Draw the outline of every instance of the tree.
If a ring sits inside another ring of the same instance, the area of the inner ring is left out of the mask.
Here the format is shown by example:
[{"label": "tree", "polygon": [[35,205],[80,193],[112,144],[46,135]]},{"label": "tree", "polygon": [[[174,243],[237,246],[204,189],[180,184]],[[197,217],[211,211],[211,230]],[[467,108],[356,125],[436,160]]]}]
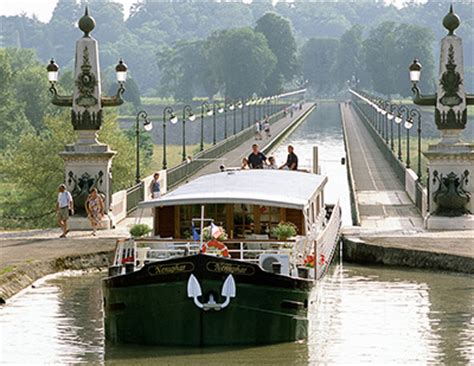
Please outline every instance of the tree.
[{"label": "tree", "polygon": [[308,80],[310,86],[320,93],[328,93],[335,88],[335,78],[332,72],[334,69],[337,51],[339,46],[339,40],[330,38],[326,39],[314,38],[307,41],[302,48],[301,55],[302,70],[304,79]]},{"label": "tree", "polygon": [[[45,128],[38,133],[22,133],[18,144],[11,144],[0,156],[0,171],[2,171],[2,180],[13,184],[17,192],[3,209],[5,214],[9,214],[17,216],[37,216],[54,209],[55,199],[58,185],[64,181],[64,163],[58,153],[64,150],[65,145],[75,142],[75,133],[69,120],[69,112],[65,111],[56,116],[47,116],[44,121]],[[113,183],[113,190],[117,191],[131,186],[134,181],[134,146],[119,127],[114,114],[107,113],[102,128],[99,133],[99,140],[110,145],[117,154],[114,158],[112,167]],[[28,222],[28,227],[54,225],[54,216],[48,215]]]},{"label": "tree", "polygon": [[400,94],[405,96],[410,95],[410,88],[408,76],[408,66],[416,56],[422,60],[424,67],[424,73],[425,77],[421,79],[421,87],[425,89],[431,89],[433,79],[434,65],[431,44],[433,41],[433,37],[429,29],[421,27],[405,24],[397,25],[393,22],[384,22],[370,31],[369,36],[364,42],[365,67],[371,78],[374,90],[380,93],[387,95]]},{"label": "tree", "polygon": [[2,86],[0,89],[0,150],[1,150],[12,144],[16,144],[22,134],[32,130],[31,124],[28,121],[23,111],[22,105],[16,100],[14,74],[12,69],[10,57],[5,49],[0,49],[0,79],[2,82]]},{"label": "tree", "polygon": [[267,41],[269,48],[273,52],[277,59],[277,63],[273,71],[266,80],[266,94],[276,94],[281,92],[283,81],[291,81],[297,70],[297,63],[296,52],[297,48],[296,41],[293,35],[290,22],[286,19],[275,13],[269,12],[259,19],[256,24],[255,31],[263,34]]},{"label": "tree", "polygon": [[255,32],[250,28],[239,28],[219,32],[208,38],[207,43],[207,51],[209,62],[218,79],[225,87],[225,91],[227,96],[233,99],[239,99],[250,97],[254,92],[259,93],[263,92],[264,88],[264,82],[276,66],[277,60],[275,56],[269,48],[265,37],[260,33]]},{"label": "tree", "polygon": [[337,51],[336,62],[334,67],[333,74],[336,78],[341,88],[347,80],[352,80],[353,76],[356,79],[360,79],[363,73],[362,44],[362,35],[363,27],[359,25],[355,25],[345,32],[341,37]]},{"label": "tree", "polygon": [[217,92],[216,80],[213,72],[211,71],[205,50],[205,41],[180,41],[173,45],[173,47],[164,47],[158,55],[158,63],[161,72],[160,89],[165,95],[173,95],[176,100],[183,101],[189,101],[195,96],[201,94],[210,97]]}]

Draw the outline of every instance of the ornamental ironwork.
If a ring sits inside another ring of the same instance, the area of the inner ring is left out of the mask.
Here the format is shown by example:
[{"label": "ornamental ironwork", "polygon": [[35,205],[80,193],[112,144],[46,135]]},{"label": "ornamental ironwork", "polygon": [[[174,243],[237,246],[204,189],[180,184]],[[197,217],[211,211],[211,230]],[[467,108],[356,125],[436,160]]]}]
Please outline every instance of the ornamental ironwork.
[{"label": "ornamental ironwork", "polygon": [[466,207],[472,195],[464,189],[468,182],[469,173],[467,169],[459,176],[453,172],[452,172],[445,176],[436,170],[433,173],[433,184],[438,184],[438,188],[433,195],[433,199],[437,206],[435,214],[442,216],[446,216],[451,217],[460,216],[471,213]]}]

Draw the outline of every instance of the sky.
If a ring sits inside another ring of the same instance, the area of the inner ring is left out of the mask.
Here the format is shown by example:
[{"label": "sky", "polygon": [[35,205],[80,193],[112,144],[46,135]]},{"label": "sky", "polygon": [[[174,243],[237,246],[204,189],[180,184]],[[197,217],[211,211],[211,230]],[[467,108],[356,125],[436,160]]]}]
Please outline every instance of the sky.
[{"label": "sky", "polygon": [[[17,15],[23,12],[30,16],[34,14],[38,17],[38,19],[44,22],[48,22],[51,16],[57,0],[0,0],[0,15]],[[125,17],[128,17],[130,6],[138,0],[113,0],[124,5],[125,13]],[[386,0],[386,2],[390,2],[398,6],[402,4],[404,0]]]}]

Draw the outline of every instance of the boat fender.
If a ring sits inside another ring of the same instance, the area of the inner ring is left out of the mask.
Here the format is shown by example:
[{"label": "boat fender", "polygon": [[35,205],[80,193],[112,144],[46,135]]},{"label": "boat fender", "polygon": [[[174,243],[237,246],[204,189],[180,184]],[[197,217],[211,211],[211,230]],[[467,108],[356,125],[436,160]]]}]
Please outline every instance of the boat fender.
[{"label": "boat fender", "polygon": [[207,252],[210,248],[216,248],[219,252],[221,257],[230,257],[228,249],[224,244],[214,239],[204,244],[202,248],[202,252],[203,254]]}]

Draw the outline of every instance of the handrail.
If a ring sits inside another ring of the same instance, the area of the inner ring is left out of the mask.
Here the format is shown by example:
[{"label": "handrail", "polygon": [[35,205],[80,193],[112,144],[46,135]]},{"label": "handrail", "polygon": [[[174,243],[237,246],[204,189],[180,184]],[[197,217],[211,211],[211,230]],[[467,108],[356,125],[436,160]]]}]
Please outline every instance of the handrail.
[{"label": "handrail", "polygon": [[341,210],[339,200],[335,204],[328,222],[325,226],[323,231],[321,231],[317,237],[315,246],[316,252],[316,262],[320,264],[315,267],[319,269],[318,270],[316,278],[317,279],[321,278],[328,269],[337,246],[336,244],[340,233],[341,219]]},{"label": "handrail", "polygon": [[[247,243],[295,243],[299,238],[283,240],[273,239],[243,239],[234,239],[222,240],[221,242],[225,244],[242,243],[240,242]],[[159,243],[161,242],[164,243],[194,243],[199,241],[195,241],[183,239],[177,239],[155,238],[140,238],[134,240],[138,243],[156,242]]]}]

